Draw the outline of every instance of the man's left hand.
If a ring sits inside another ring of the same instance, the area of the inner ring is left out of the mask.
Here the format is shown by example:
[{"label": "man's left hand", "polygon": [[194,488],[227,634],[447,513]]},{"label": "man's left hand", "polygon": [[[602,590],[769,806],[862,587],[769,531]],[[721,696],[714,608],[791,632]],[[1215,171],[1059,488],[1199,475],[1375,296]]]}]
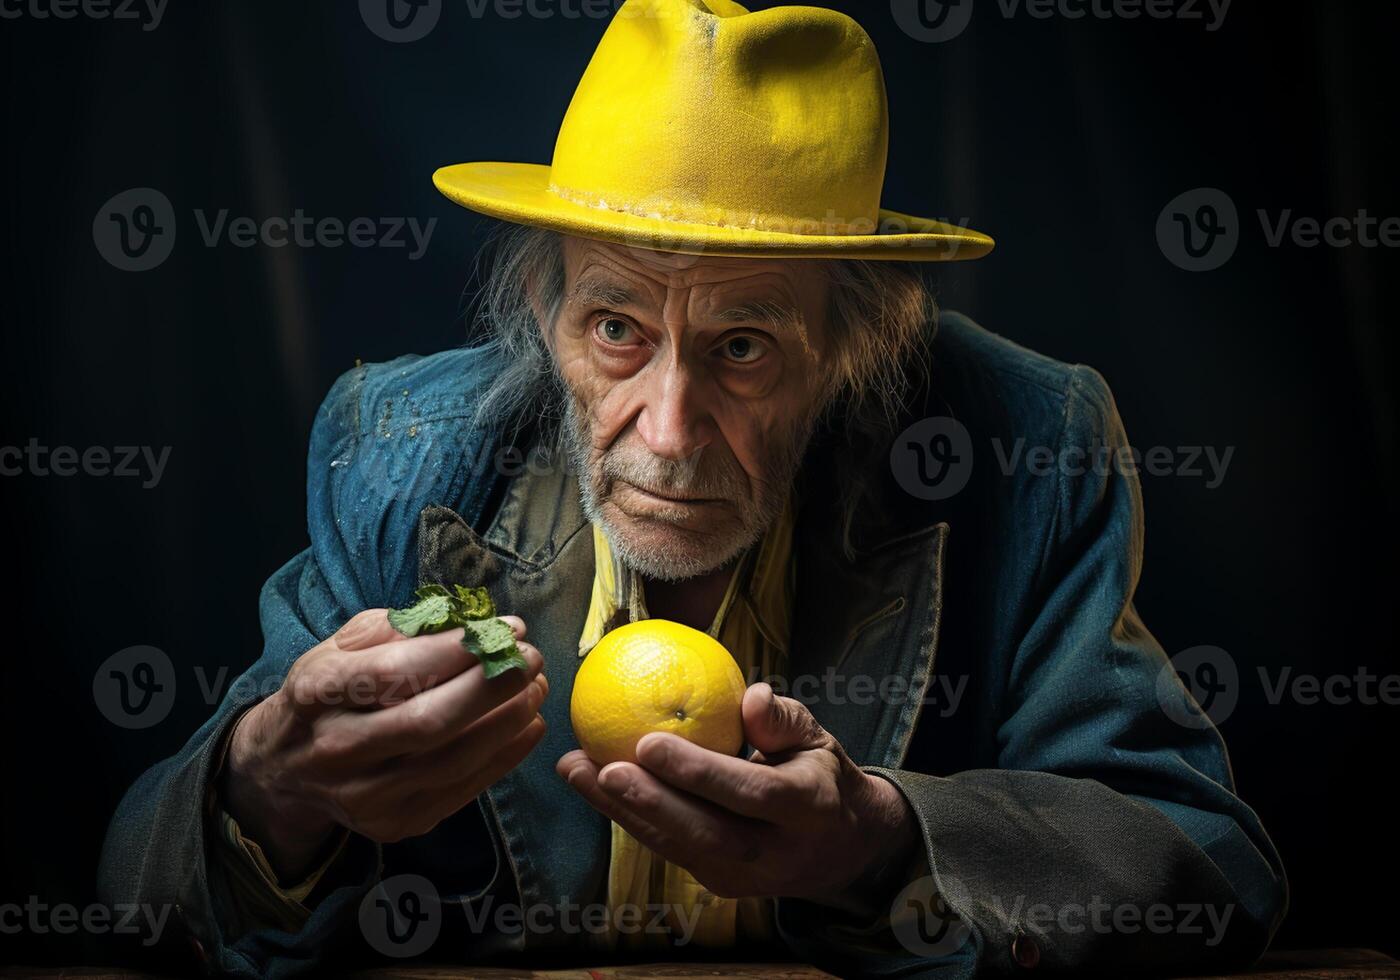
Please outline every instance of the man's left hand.
[{"label": "man's left hand", "polygon": [[590,804],[659,856],[688,870],[707,890],[721,897],[793,897],[867,916],[883,911],[909,871],[919,836],[914,814],[900,791],[890,781],[861,771],[800,701],[778,696],[762,682],[747,689],[741,706],[745,738],[756,751],[746,760],[710,751],[669,733],[650,733],[637,742],[638,765],[620,761],[599,769],[580,749],[564,754],[556,770]]}]

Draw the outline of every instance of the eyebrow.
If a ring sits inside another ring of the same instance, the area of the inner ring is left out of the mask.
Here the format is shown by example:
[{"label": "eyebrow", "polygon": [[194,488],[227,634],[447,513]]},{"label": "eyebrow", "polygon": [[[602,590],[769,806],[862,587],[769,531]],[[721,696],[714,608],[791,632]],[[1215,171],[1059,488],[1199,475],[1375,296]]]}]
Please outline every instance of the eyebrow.
[{"label": "eyebrow", "polygon": [[577,281],[570,292],[567,302],[570,304],[612,306],[620,307],[634,303],[636,298],[634,291],[618,281],[586,276]]},{"label": "eyebrow", "polygon": [[796,332],[804,347],[810,349],[805,322],[800,312],[796,309],[780,302],[769,300],[762,300],[741,304],[715,314],[710,318],[722,322],[754,322],[765,323],[780,329],[790,329]]},{"label": "eyebrow", "polygon": [[[728,323],[743,323],[750,322],[765,323],[780,329],[789,329],[796,333],[805,349],[810,350],[810,344],[804,319],[796,308],[774,300],[759,300],[736,305],[712,315],[706,319]],[[637,302],[637,293],[624,282],[595,275],[585,275],[575,283],[566,300],[569,305],[600,306],[622,308]]]}]

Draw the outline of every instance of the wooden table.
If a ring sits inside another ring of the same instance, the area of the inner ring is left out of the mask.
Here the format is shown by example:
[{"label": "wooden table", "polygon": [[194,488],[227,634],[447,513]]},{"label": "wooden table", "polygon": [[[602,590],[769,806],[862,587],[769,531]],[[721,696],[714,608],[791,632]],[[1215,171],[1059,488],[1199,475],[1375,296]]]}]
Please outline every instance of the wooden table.
[{"label": "wooden table", "polygon": [[[658,963],[641,965],[547,970],[470,968],[432,965],[379,968],[349,974],[356,980],[565,980],[695,980],[699,978],[736,978],[740,980],[830,980],[831,975],[806,965],[773,963],[751,964],[721,964]],[[1254,970],[1229,976],[1268,980],[1395,980],[1400,977],[1400,961],[1369,949],[1329,949],[1319,950],[1270,952]],[[48,980],[157,980],[157,974],[94,967],[50,968],[22,967],[0,967],[0,978],[34,978]],[[1225,980],[1221,977],[1196,977],[1191,980]]]}]

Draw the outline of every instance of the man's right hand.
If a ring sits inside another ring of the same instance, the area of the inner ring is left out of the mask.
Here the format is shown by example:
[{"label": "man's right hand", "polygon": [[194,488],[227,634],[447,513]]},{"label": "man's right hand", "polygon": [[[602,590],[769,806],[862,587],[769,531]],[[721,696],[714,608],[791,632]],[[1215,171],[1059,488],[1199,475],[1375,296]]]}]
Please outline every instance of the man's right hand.
[{"label": "man's right hand", "polygon": [[[542,738],[546,724],[537,712],[548,690],[541,653],[529,643],[517,643],[529,670],[510,670],[488,681],[475,658],[461,645],[462,629],[406,639],[388,624],[386,609],[368,609],[353,617],[336,633],[297,659],[277,692],[244,713],[231,735],[221,796],[224,808],[262,849],[281,881],[295,880],[310,872],[338,825],[383,844],[427,833],[520,763]],[[526,625],[516,616],[502,616],[521,642]]]}]

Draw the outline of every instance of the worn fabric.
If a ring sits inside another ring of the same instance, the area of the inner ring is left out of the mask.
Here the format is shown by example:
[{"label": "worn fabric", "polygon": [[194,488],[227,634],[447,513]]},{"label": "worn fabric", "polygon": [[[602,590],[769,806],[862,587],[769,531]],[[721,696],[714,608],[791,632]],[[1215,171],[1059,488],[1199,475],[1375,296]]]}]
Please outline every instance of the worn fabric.
[{"label": "worn fabric", "polygon": [[[929,874],[968,932],[954,949],[852,939],[861,924],[811,902],[777,900],[774,937],[792,955],[847,975],[1008,975],[1033,939],[1042,969],[1154,972],[1230,971],[1263,951],[1288,905],[1284,868],[1257,816],[1236,794],[1223,739],[1209,723],[1181,725],[1192,704],[1132,603],[1143,557],[1143,505],[1136,475],[1113,468],[1003,466],[996,448],[1045,447],[1057,458],[1090,458],[1128,446],[1106,382],[1091,369],[1059,363],[1016,346],[956,314],[944,313],[933,341],[928,385],[911,395],[904,415],[876,432],[821,431],[798,473],[801,506],[793,518],[795,585],[786,682],[857,763],[900,787],[920,824]],[[265,651],[182,750],[139,777],[118,808],[105,843],[98,882],[104,902],[178,903],[180,929],[167,929],[167,943],[198,939],[210,969],[247,976],[281,976],[373,959],[356,920],[361,901],[380,877],[416,873],[432,881],[444,915],[433,955],[458,962],[536,952],[598,957],[590,935],[549,927],[514,932],[476,914],[512,904],[541,911],[606,901],[610,826],[553,773],[555,760],[575,746],[566,715],[596,567],[593,537],[572,476],[561,466],[509,471],[496,463],[502,433],[470,426],[479,386],[496,368],[490,349],[470,348],[356,368],[336,384],[316,418],[308,461],[308,548],[271,577],[260,598]],[[302,929],[232,933],[225,873],[210,857],[203,807],[221,739],[243,709],[286,672],[292,661],[364,607],[403,605],[421,578],[482,584],[528,621],[552,682],[544,741],[521,766],[428,835],[381,847],[352,834]],[[964,490],[933,502],[907,492],[890,465],[891,447],[909,424],[931,416],[954,417],[967,429],[975,461]],[[1140,910],[1193,906],[1231,913],[1224,933],[1030,926],[1018,909],[1095,904]]]}]

